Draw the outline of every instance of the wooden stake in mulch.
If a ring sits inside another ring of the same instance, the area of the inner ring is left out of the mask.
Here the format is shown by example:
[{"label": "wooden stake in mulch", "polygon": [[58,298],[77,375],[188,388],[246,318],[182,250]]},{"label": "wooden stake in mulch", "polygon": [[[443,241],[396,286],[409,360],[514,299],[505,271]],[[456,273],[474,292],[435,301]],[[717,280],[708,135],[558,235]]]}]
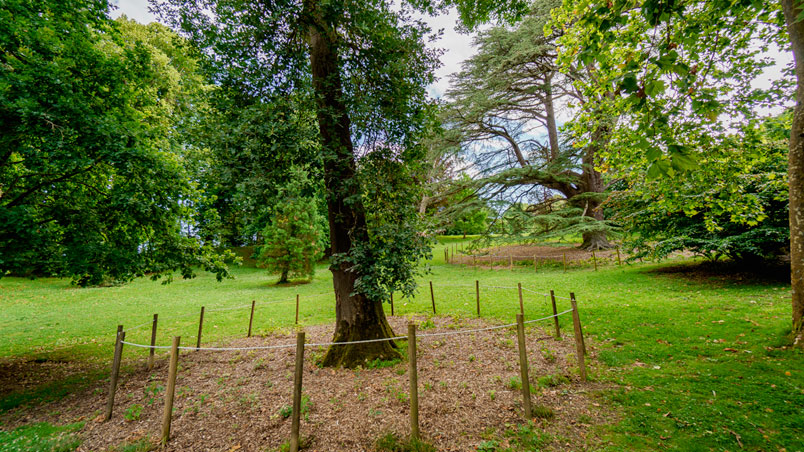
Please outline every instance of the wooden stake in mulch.
[{"label": "wooden stake in mulch", "polygon": [[[585,339],[582,330],[582,325],[580,321],[580,317],[578,313],[578,327],[579,327],[581,343],[583,347],[584,355],[585,353],[586,356],[587,352],[585,345]],[[570,296],[571,300],[575,301],[575,294],[571,291]],[[573,308],[576,312],[577,312],[577,308]]]},{"label": "wooden stake in mulch", "polygon": [[518,283],[518,293],[519,297],[520,313],[522,313],[524,316],[524,306],[523,301],[522,288],[521,283]]},{"label": "wooden stake in mulch", "polygon": [[573,320],[576,346],[576,353],[578,361],[581,381],[587,381],[587,374],[585,364],[584,348],[581,329],[580,320],[577,309],[577,305],[573,296],[571,300]]},{"label": "wooden stake in mulch", "polygon": [[299,321],[299,294],[297,294],[296,297],[295,319],[295,324],[298,325]]},{"label": "wooden stake in mulch", "polygon": [[524,418],[531,419],[531,410],[530,387],[528,372],[528,365],[525,341],[524,324],[524,315],[520,313],[516,315],[517,323],[517,331],[519,351],[522,388]]},{"label": "wooden stake in mulch", "polygon": [[205,308],[202,306],[200,311],[199,326],[198,330],[197,341],[196,350],[199,350],[200,348],[202,337],[202,332]]},{"label": "wooden stake in mulch", "polygon": [[153,317],[152,327],[151,338],[148,361],[147,366],[148,370],[152,370],[154,366],[155,354],[156,336],[157,332],[158,314],[154,314]]},{"label": "wooden stake in mulch", "polygon": [[550,293],[552,305],[554,319],[556,335],[555,334],[556,339],[560,339],[561,335],[560,334],[559,320],[557,314],[557,308],[555,296],[553,290],[550,290]]},{"label": "wooden stake in mulch", "polygon": [[247,337],[251,337],[252,333],[252,327],[254,315],[255,308],[255,304],[256,300],[252,300],[248,330]]},{"label": "wooden stake in mulch", "polygon": [[477,312],[477,316],[480,317],[480,297],[479,284],[479,280],[476,280],[476,302]]},{"label": "wooden stake in mulch", "polygon": [[619,267],[621,264],[620,252],[619,247],[616,248],[617,258],[617,263]]},{"label": "wooden stake in mulch", "polygon": [[165,407],[163,415],[162,430],[162,435],[161,440],[164,445],[169,440],[173,408],[176,380],[178,364],[180,337],[178,336],[173,338],[171,349],[171,354],[169,367],[168,382],[165,397]]},{"label": "wooden stake in mulch", "polygon": [[565,274],[567,269],[566,253],[565,251],[563,254],[563,270]]},{"label": "wooden stake in mulch", "polygon": [[419,440],[418,397],[417,357],[416,336],[416,325],[412,323],[408,323],[408,343],[409,365],[410,395],[410,412],[411,434],[411,440]]},{"label": "wooden stake in mulch", "polygon": [[390,295],[391,314],[391,316],[394,316],[394,303],[393,292],[391,292]]},{"label": "wooden stake in mulch", "polygon": [[592,252],[592,256],[594,268],[595,271],[597,271],[597,266],[595,250],[593,248]]},{"label": "wooden stake in mulch", "polygon": [[292,419],[291,429],[290,452],[298,452],[300,443],[299,438],[302,385],[304,354],[305,332],[299,330],[297,337],[296,360],[294,379]]},{"label": "wooden stake in mulch", "polygon": [[125,333],[122,325],[118,325],[115,342],[115,347],[110,382],[110,390],[104,420],[110,420],[113,412],[115,393],[119,375],[119,371],[122,357],[123,346],[122,342],[125,338]]},{"label": "wooden stake in mulch", "polygon": [[430,288],[432,307],[433,313],[435,316],[436,312],[436,306],[434,298],[433,284],[431,280],[429,283]]}]

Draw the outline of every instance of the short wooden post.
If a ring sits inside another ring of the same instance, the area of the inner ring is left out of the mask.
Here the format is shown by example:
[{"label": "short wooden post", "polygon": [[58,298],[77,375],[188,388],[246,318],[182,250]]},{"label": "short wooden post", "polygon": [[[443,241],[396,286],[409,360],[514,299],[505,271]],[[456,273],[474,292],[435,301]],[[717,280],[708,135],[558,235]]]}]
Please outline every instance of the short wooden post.
[{"label": "short wooden post", "polygon": [[556,335],[556,339],[560,339],[561,335],[560,334],[560,329],[556,301],[554,291],[550,290],[551,301],[552,303],[552,307],[554,319]]},{"label": "short wooden post", "polygon": [[566,252],[564,252],[563,255],[563,269],[564,273],[566,273],[567,267]]},{"label": "short wooden post", "polygon": [[534,272],[536,272],[538,271],[537,264],[537,256],[535,255],[533,256]]},{"label": "short wooden post", "polygon": [[524,316],[524,308],[523,299],[522,288],[521,283],[518,283],[518,293],[519,297],[520,313],[522,313]]},{"label": "short wooden post", "polygon": [[617,259],[617,263],[619,267],[621,264],[621,260],[619,247],[617,247],[616,249]]},{"label": "short wooden post", "polygon": [[110,386],[109,395],[104,420],[109,421],[112,415],[114,405],[114,401],[119,374],[120,365],[121,365],[123,345],[122,342],[125,338],[125,332],[122,325],[118,325],[115,342],[115,348],[111,373],[110,380]]},{"label": "short wooden post", "polygon": [[416,325],[412,323],[408,323],[408,344],[409,366],[409,379],[410,387],[409,391],[410,407],[411,439],[414,440],[419,439],[418,398],[417,356],[416,331]]},{"label": "short wooden post", "polygon": [[[585,346],[585,339],[582,330],[582,323],[581,325],[579,314],[578,315],[578,326],[580,333],[580,337],[581,343],[583,347],[584,354],[588,354]],[[575,294],[571,291],[570,295],[571,301],[575,301]],[[573,309],[577,312],[577,309],[574,306]]]},{"label": "short wooden post", "polygon": [[432,307],[433,313],[435,316],[436,312],[436,306],[434,298],[433,284],[431,280],[429,283],[430,288]]},{"label": "short wooden post", "polygon": [[592,250],[592,256],[594,268],[595,271],[597,271],[597,266],[595,250]]},{"label": "short wooden post", "polygon": [[255,304],[256,300],[252,300],[248,330],[247,337],[251,337],[252,333],[253,317],[254,319]]},{"label": "short wooden post", "polygon": [[197,341],[196,350],[199,350],[200,348],[202,337],[202,332],[205,309],[203,305],[201,308],[199,322],[199,326],[198,330]]},{"label": "short wooden post", "polygon": [[479,280],[476,280],[476,303],[477,311],[477,315],[479,318],[481,314],[480,311],[480,297],[479,284]]},{"label": "short wooden post", "polygon": [[391,292],[390,295],[391,314],[391,316],[394,316],[394,301],[393,292]]},{"label": "short wooden post", "polygon": [[509,270],[513,271],[513,255],[509,255]]},{"label": "short wooden post", "polygon": [[522,387],[523,405],[524,416],[527,420],[531,418],[531,407],[530,386],[528,372],[528,365],[525,340],[524,325],[524,315],[520,313],[516,315],[517,321],[517,331],[519,351]]},{"label": "short wooden post", "polygon": [[582,381],[587,381],[587,374],[585,364],[584,348],[580,323],[576,302],[573,297],[571,300],[576,348],[576,353],[579,366],[580,377]]},{"label": "short wooden post", "polygon": [[149,351],[149,355],[147,365],[148,370],[152,370],[154,366],[155,356],[155,350],[157,330],[158,314],[154,314],[153,316],[151,338],[150,347]]},{"label": "short wooden post", "polygon": [[172,415],[176,382],[178,364],[180,337],[178,336],[173,338],[172,344],[167,387],[165,397],[165,407],[163,415],[162,430],[162,435],[161,440],[164,445],[169,439],[170,435]]},{"label": "short wooden post", "polygon": [[299,294],[296,294],[296,298],[295,317],[295,324],[298,325],[299,321]]},{"label": "short wooden post", "polygon": [[304,354],[305,332],[299,331],[297,335],[296,361],[294,379],[292,418],[291,430],[290,449],[291,452],[298,452],[300,443],[299,438],[300,418],[302,391],[302,382],[303,372]]},{"label": "short wooden post", "polygon": [[476,257],[474,254],[472,257],[472,266],[475,267],[476,267]]}]

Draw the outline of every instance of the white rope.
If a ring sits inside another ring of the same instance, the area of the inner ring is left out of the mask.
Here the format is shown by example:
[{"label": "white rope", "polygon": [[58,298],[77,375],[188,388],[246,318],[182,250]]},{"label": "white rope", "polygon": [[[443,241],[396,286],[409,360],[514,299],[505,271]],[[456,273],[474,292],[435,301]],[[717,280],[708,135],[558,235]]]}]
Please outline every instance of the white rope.
[{"label": "white rope", "polygon": [[[203,347],[183,346],[177,347],[181,350],[227,351],[267,350],[272,349],[291,348],[296,346],[296,344],[280,344],[282,345],[239,347]],[[437,337],[471,333],[494,330],[516,326],[516,323],[506,324],[488,327],[473,329],[433,333],[427,333],[417,334],[418,337]],[[397,340],[407,340],[409,336],[396,336],[396,337],[344,342],[304,343],[304,347],[322,347],[338,345],[350,345],[381,342]],[[136,347],[150,349],[171,349],[173,346],[153,346],[125,341],[120,342],[124,344]],[[523,322],[525,324],[537,322],[560,316],[573,311],[570,309],[557,314]]]}]

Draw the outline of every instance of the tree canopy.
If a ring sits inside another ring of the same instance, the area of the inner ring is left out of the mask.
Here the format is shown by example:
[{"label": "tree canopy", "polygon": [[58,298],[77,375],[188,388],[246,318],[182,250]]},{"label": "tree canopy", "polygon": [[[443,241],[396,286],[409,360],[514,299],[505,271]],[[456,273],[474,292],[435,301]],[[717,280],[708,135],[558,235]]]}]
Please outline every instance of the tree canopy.
[{"label": "tree canopy", "polygon": [[220,257],[184,231],[193,224],[189,205],[200,195],[183,169],[179,130],[187,119],[185,107],[195,101],[205,88],[185,45],[177,36],[161,25],[142,26],[126,20],[110,21],[106,1],[78,0],[51,2],[40,0],[11,0],[0,7],[4,25],[0,31],[0,119],[0,215],[0,274],[65,275],[82,285],[128,280],[147,273],[157,277],[178,269],[185,278],[194,275],[193,266],[201,265],[223,277],[228,272]]}]

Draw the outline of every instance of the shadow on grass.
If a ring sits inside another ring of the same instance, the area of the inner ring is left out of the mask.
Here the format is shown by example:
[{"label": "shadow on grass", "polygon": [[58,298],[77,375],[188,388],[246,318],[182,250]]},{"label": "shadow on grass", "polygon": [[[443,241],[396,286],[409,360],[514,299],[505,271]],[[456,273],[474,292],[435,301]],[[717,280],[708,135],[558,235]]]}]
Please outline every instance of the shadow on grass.
[{"label": "shadow on grass", "polygon": [[644,271],[648,273],[686,279],[694,282],[712,284],[722,283],[734,285],[773,285],[790,283],[790,262],[782,263],[774,262],[716,261],[718,262],[704,261],[664,266]]}]

